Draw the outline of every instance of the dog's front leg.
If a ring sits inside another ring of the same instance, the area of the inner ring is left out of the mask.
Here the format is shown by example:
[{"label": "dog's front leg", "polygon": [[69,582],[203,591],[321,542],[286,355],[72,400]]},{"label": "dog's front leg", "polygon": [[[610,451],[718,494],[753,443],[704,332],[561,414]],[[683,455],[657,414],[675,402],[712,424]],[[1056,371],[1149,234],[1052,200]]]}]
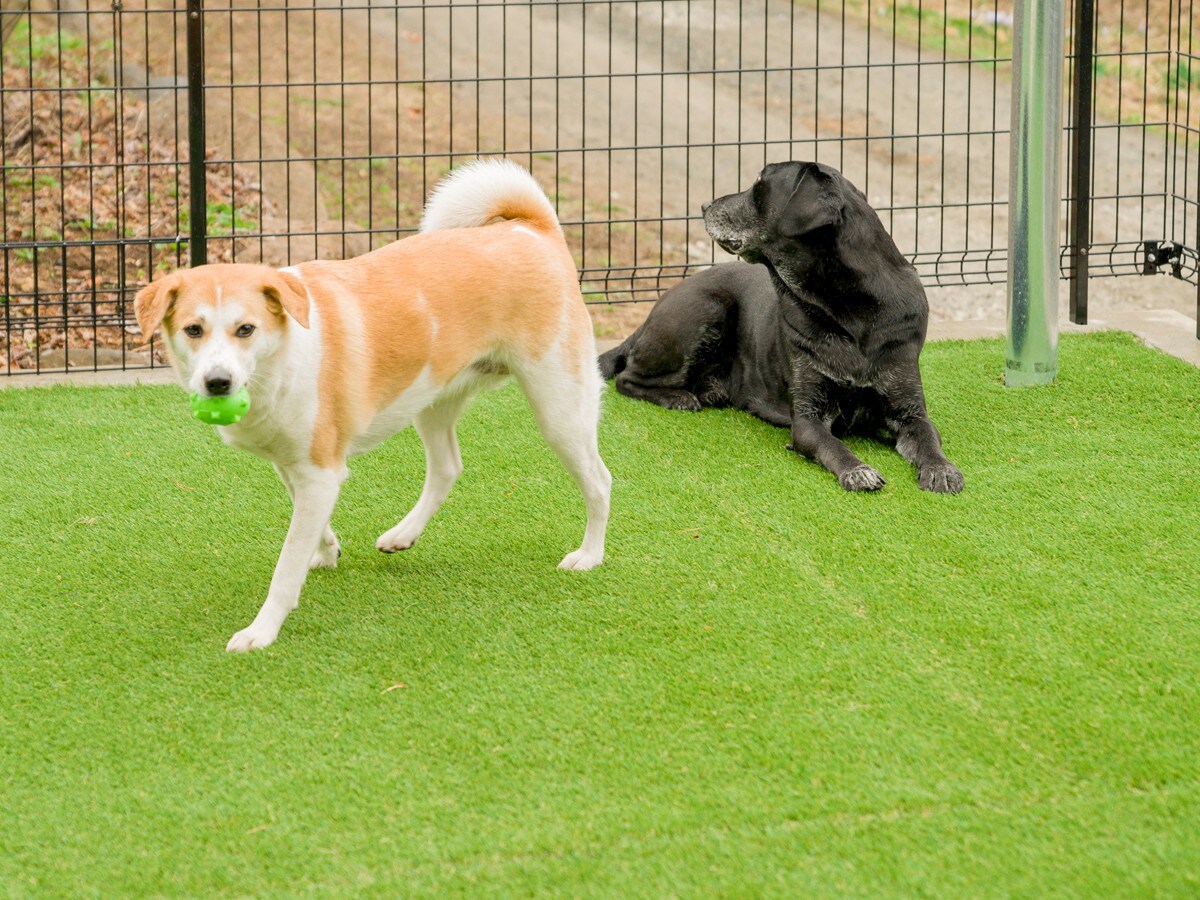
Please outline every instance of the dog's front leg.
[{"label": "dog's front leg", "polygon": [[818,462],[837,477],[842,487],[849,491],[875,491],[883,487],[885,481],[878,471],[863,462],[843,443],[833,435],[825,416],[830,407],[837,405],[828,393],[832,388],[821,374],[801,358],[793,362],[792,376],[789,387],[792,410],[790,449]]},{"label": "dog's front leg", "polygon": [[[332,529],[327,525],[317,551],[310,562],[310,568],[335,568],[341,555],[340,546]],[[295,491],[287,470],[279,465],[274,463],[275,471],[284,485],[290,500],[295,504]]]},{"label": "dog's front leg", "polygon": [[896,436],[896,451],[918,470],[918,486],[924,490],[941,493],[957,493],[963,490],[964,480],[961,471],[948,460],[942,449],[940,435],[928,416],[918,366],[913,362],[895,367],[896,375],[882,386],[887,410],[886,423],[889,430]]},{"label": "dog's front leg", "polygon": [[288,468],[287,477],[293,489],[294,506],[290,526],[272,578],[267,598],[251,625],[233,635],[227,646],[227,651],[240,652],[267,646],[274,641],[285,619],[296,606],[314,554],[330,521],[343,478],[341,473],[313,466]]},{"label": "dog's front leg", "polygon": [[918,415],[902,419],[889,417],[887,424],[896,437],[896,449],[905,459],[917,468],[919,488],[940,493],[957,493],[963,490],[964,480],[962,472],[947,459],[941,447],[940,436],[927,415],[923,411]]},{"label": "dog's front leg", "polygon": [[818,462],[837,476],[842,487],[850,491],[872,491],[880,489],[886,482],[878,471],[863,462],[843,443],[835,437],[822,419],[814,415],[794,415],[792,420],[790,449]]}]

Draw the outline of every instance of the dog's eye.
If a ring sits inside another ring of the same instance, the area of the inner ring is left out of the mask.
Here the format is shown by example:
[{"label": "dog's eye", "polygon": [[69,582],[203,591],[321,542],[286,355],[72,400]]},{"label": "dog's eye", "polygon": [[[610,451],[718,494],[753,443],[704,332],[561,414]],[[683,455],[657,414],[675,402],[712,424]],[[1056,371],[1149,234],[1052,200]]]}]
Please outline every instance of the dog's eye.
[{"label": "dog's eye", "polygon": [[246,323],[241,325],[235,332],[236,336],[240,338],[247,338],[256,330],[253,324]]},{"label": "dog's eye", "polygon": [[195,323],[187,325],[183,330],[186,335],[191,338],[199,338],[203,333],[203,329],[201,325]]}]

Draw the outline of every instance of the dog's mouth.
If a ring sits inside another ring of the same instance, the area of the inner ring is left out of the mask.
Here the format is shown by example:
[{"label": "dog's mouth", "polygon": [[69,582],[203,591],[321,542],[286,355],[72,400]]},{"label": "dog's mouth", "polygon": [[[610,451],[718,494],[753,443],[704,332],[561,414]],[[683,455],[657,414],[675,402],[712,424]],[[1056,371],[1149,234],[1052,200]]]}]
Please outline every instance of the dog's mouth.
[{"label": "dog's mouth", "polygon": [[748,246],[748,241],[736,238],[716,239],[717,244],[728,253],[739,257],[744,261],[750,263],[757,263],[763,260],[762,254],[755,249]]}]

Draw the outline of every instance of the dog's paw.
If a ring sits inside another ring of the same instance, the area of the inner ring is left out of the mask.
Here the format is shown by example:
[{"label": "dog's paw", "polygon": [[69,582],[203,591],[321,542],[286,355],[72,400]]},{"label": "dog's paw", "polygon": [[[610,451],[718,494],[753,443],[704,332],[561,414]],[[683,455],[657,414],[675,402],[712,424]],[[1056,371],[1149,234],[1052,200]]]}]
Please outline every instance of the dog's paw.
[{"label": "dog's paw", "polygon": [[558,569],[574,571],[583,571],[591,569],[599,565],[603,559],[603,552],[595,553],[581,548],[568,554],[558,565]]},{"label": "dog's paw", "polygon": [[227,644],[226,652],[247,652],[254,649],[258,649],[268,646],[274,642],[278,633],[278,629],[273,630],[259,625],[252,625],[234,634]]},{"label": "dog's paw", "polygon": [[839,481],[842,487],[848,491],[875,491],[881,489],[886,482],[877,470],[865,464],[861,464],[844,472],[839,475]]},{"label": "dog's paw", "polygon": [[385,553],[391,553],[408,549],[415,545],[422,531],[402,522],[380,536],[376,542],[376,548]]},{"label": "dog's paw", "polygon": [[964,487],[964,478],[960,470],[952,464],[947,463],[943,465],[926,466],[919,471],[918,482],[921,489],[933,492],[954,494],[962,491]]},{"label": "dog's paw", "polygon": [[325,568],[336,568],[341,554],[341,550],[339,545],[336,540],[331,544],[322,543],[311,559],[310,564],[310,569]]},{"label": "dog's paw", "polygon": [[683,390],[671,391],[663,406],[669,409],[693,412],[699,412],[702,408],[702,404],[699,398],[694,394],[688,391]]}]

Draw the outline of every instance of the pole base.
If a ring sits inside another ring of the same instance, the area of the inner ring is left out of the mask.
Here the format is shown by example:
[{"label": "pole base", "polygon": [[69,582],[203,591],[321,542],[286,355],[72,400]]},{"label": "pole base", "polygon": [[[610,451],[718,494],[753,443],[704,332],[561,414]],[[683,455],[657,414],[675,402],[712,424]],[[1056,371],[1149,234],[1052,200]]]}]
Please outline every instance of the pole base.
[{"label": "pole base", "polygon": [[1049,362],[1024,362],[1010,358],[1006,360],[1004,383],[1006,387],[1027,387],[1047,385],[1053,383],[1057,376],[1057,363],[1056,359]]}]

